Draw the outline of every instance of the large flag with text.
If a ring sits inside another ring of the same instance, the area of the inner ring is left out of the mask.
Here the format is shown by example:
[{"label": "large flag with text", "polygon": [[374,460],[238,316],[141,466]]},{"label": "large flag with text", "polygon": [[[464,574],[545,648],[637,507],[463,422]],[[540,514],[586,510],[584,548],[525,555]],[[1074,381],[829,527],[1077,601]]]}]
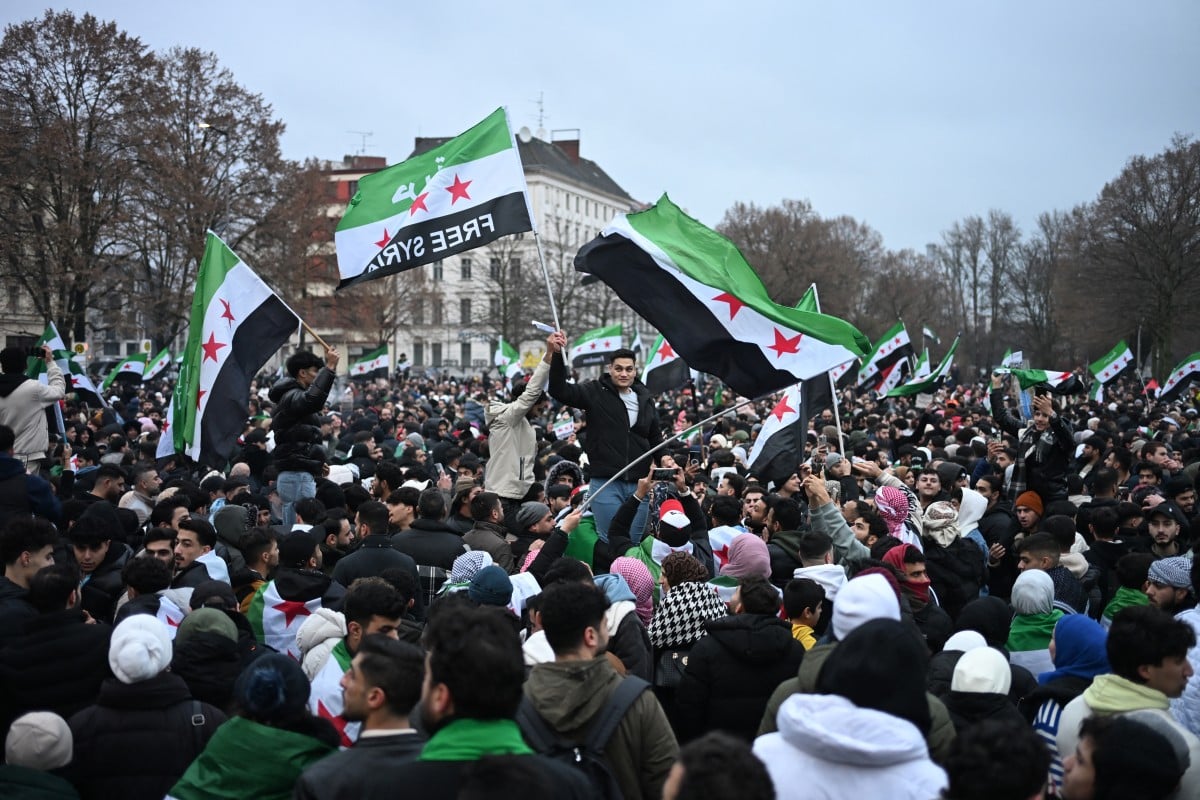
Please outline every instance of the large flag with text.
[{"label": "large flag with text", "polygon": [[597,276],[654,328],[658,329],[691,368],[714,375],[745,397],[759,397],[824,372],[865,352],[870,343],[854,326],[836,317],[782,306],[771,300],[763,283],[731,241],[686,215],[664,195],[653,207],[637,213],[617,216],[597,237],[582,248],[575,260],[576,270]]},{"label": "large flag with text", "polygon": [[341,288],[404,271],[489,244],[502,236],[533,230],[524,173],[505,109],[501,108],[464,133],[410,159],[359,179],[359,188],[337,228],[335,238]]},{"label": "large flag with text", "polygon": [[169,422],[176,452],[185,453],[198,462],[223,467],[246,423],[250,383],[255,375],[299,327],[299,319],[267,285],[216,235],[209,231],[205,251],[198,274],[189,325],[187,342],[173,398],[173,419]]}]

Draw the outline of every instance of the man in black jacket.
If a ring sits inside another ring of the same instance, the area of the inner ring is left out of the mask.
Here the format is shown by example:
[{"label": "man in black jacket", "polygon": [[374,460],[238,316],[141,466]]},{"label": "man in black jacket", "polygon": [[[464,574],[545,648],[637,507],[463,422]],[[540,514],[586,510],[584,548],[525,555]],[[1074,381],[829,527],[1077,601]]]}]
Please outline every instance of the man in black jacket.
[{"label": "man in black jacket", "polygon": [[391,540],[392,546],[397,550],[410,556],[417,565],[438,567],[448,571],[453,565],[454,560],[467,551],[462,538],[444,523],[445,511],[445,498],[439,489],[432,488],[422,491],[418,500],[417,517],[408,530],[395,534]]},{"label": "man in black jacket", "polygon": [[337,562],[332,574],[333,579],[347,588],[358,578],[377,577],[390,568],[401,568],[408,572],[416,579],[417,575],[416,563],[412,557],[395,549],[388,533],[389,509],[381,502],[373,500],[364,502],[358,507],[356,519],[358,532],[362,538],[357,549]]},{"label": "man in black jacket", "polygon": [[343,719],[362,723],[361,732],[353,747],[318,761],[306,769],[297,781],[294,797],[303,800],[333,800],[337,798],[391,796],[397,787],[395,769],[417,758],[426,739],[411,725],[410,716],[420,698],[424,671],[424,655],[416,645],[395,640],[384,634],[374,634],[363,638],[341,682],[344,702]]},{"label": "man in black jacket", "polygon": [[0,560],[3,564],[4,572],[0,580],[0,646],[6,640],[18,634],[23,622],[36,616],[37,612],[28,601],[28,590],[31,579],[41,569],[54,563],[53,551],[58,539],[57,530],[45,519],[30,516],[13,519],[0,529]]},{"label": "man in black jacket", "polygon": [[[587,411],[583,445],[588,457],[590,479],[589,498],[598,534],[604,542],[608,540],[608,530],[613,517],[623,501],[632,496],[637,487],[637,479],[628,473],[597,495],[598,488],[632,462],[640,461],[662,441],[661,427],[652,396],[646,386],[638,380],[635,355],[630,349],[619,349],[610,356],[608,373],[595,380],[574,384],[568,383],[566,366],[561,352],[555,353],[550,368],[549,393],[561,403]],[[630,528],[635,544],[641,540],[646,518],[646,507],[642,505]],[[645,462],[631,468],[632,475],[641,475],[646,466]]]},{"label": "man in black jacket", "polygon": [[131,547],[116,539],[120,534],[102,516],[88,511],[71,528],[68,535],[80,575],[81,608],[94,618],[107,623],[111,623],[117,600],[124,588],[121,578],[121,570],[132,555]]},{"label": "man in black jacket", "polygon": [[326,464],[326,455],[321,445],[320,419],[317,414],[323,409],[335,379],[339,355],[336,348],[326,347],[323,361],[310,351],[297,352],[286,360],[287,376],[270,388],[269,399],[276,404],[272,421],[275,444],[274,454],[279,471],[276,486],[283,504],[283,531],[291,531],[294,521],[294,503],[304,497],[314,497],[316,493],[315,477],[322,474]]}]

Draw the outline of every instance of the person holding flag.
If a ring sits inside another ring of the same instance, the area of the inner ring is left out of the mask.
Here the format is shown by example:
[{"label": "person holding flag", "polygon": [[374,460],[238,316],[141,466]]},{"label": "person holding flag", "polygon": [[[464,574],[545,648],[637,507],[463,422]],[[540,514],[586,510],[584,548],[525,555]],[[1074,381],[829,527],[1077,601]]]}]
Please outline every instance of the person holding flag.
[{"label": "person holding flag", "polygon": [[4,372],[0,377],[0,424],[11,428],[16,436],[12,456],[21,461],[30,474],[38,474],[45,464],[49,447],[47,419],[44,409],[66,397],[66,385],[63,372],[54,359],[50,345],[43,345],[38,358],[44,361],[48,380],[47,385],[26,376],[28,362],[26,349],[18,347],[8,347],[0,351],[0,368]]},{"label": "person holding flag", "polygon": [[1005,433],[1018,438],[1017,455],[1012,478],[1009,485],[1009,497],[1014,500],[1028,489],[1038,494],[1045,506],[1056,500],[1067,500],[1067,476],[1071,469],[1075,445],[1072,427],[1056,410],[1049,394],[1039,393],[1033,399],[1033,416],[1031,425],[1022,429],[1021,423],[1009,413],[1005,406],[1002,384],[1003,376],[994,372],[991,379],[992,389],[990,399],[992,415],[998,425]]},{"label": "person holding flag", "polygon": [[283,506],[283,530],[290,531],[295,521],[295,504],[299,499],[316,496],[316,476],[321,475],[326,467],[326,454],[322,446],[319,413],[325,405],[335,380],[339,356],[336,348],[326,345],[323,361],[311,351],[300,351],[289,357],[285,365],[287,376],[275,384],[269,392],[269,399],[277,405],[272,423],[276,446],[274,454],[279,471],[277,487]]},{"label": "person holding flag", "polygon": [[[526,495],[535,484],[534,466],[537,453],[536,435],[530,421],[545,405],[544,391],[550,374],[552,359],[566,347],[566,336],[561,330],[548,335],[545,355],[528,381],[514,381],[509,403],[491,402],[485,412],[485,420],[490,432],[489,441],[489,461],[485,476],[485,491],[496,493],[501,498],[506,521],[512,521]],[[510,530],[517,530],[513,525],[509,525]]]}]

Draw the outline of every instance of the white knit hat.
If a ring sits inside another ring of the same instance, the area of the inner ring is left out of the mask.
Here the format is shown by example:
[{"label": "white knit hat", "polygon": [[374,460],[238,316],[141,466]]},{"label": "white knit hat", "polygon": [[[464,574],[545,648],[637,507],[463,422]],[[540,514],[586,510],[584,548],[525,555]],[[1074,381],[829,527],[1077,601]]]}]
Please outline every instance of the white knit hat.
[{"label": "white knit hat", "polygon": [[154,616],[147,614],[134,614],[117,625],[112,634],[109,650],[109,664],[115,677],[124,684],[131,684],[150,679],[168,668],[172,659],[172,642],[166,625]]},{"label": "white knit hat", "polygon": [[880,574],[869,574],[860,576],[848,581],[838,592],[831,623],[834,634],[840,642],[858,627],[868,621],[881,618],[900,621],[899,600],[889,581]]},{"label": "white knit hat", "polygon": [[957,692],[1007,695],[1011,687],[1011,671],[1008,660],[998,651],[989,647],[983,647],[964,653],[956,664],[952,679],[951,690]]},{"label": "white knit hat", "polygon": [[27,713],[14,721],[9,729],[5,742],[5,760],[7,764],[40,771],[54,770],[71,763],[73,751],[73,736],[68,724],[60,715],[50,712],[40,711]]}]

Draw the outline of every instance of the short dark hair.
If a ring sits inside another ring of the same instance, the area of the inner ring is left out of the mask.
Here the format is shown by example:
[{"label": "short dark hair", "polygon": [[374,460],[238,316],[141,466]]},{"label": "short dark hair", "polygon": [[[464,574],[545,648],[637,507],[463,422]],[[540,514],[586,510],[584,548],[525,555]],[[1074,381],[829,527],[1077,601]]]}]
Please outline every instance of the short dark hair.
[{"label": "short dark hair", "polygon": [[398,489],[403,481],[403,473],[399,466],[393,462],[387,461],[382,461],[375,468],[374,478],[376,482],[382,481],[387,483],[390,490],[394,490]]},{"label": "short dark hair", "polygon": [[555,561],[546,572],[543,582],[543,590],[554,583],[577,581],[591,581],[592,573],[588,565],[577,559],[570,557],[561,557]]},{"label": "short dark hair", "polygon": [[361,536],[372,534],[384,534],[388,531],[389,513],[385,504],[375,500],[364,501],[358,508],[357,515],[360,526],[365,527],[367,531],[360,531]]},{"label": "short dark hair", "polygon": [[[1069,552],[1075,541],[1076,533],[1076,526],[1074,520],[1067,516],[1055,514],[1048,516],[1042,520],[1041,526],[1044,533],[1052,537],[1061,553]],[[1039,533],[1033,535],[1043,535]]]},{"label": "short dark hair", "polygon": [[1110,452],[1113,459],[1120,468],[1130,471],[1133,463],[1133,456],[1132,451],[1125,447],[1114,447]]},{"label": "short dark hair", "polygon": [[389,709],[395,715],[408,715],[420,699],[424,673],[424,655],[420,648],[410,643],[398,641],[381,634],[373,634],[362,638],[356,655],[361,656],[360,669],[367,683],[384,691]]},{"label": "short dark hair", "polygon": [[186,530],[195,533],[197,537],[197,541],[199,545],[211,548],[215,548],[217,540],[215,528],[204,518],[194,515],[189,515],[180,521],[179,526],[180,530]]},{"label": "short dark hair", "polygon": [[152,527],[169,527],[169,526],[177,508],[189,509],[190,501],[184,496],[176,495],[163,499],[155,504],[151,511],[149,522]]},{"label": "short dark hair", "polygon": [[821,531],[808,531],[799,538],[799,555],[803,561],[809,561],[821,559],[833,550],[833,541],[830,535]]},{"label": "short dark hair", "polygon": [[953,741],[944,765],[948,775],[949,785],[944,796],[948,800],[1005,800],[1035,796],[1045,787],[1050,764],[1050,754],[1041,738],[1031,726],[1006,720],[984,720],[966,727]]},{"label": "short dark hair", "polygon": [[1137,590],[1141,590],[1148,579],[1148,571],[1151,565],[1157,560],[1155,556],[1149,553],[1128,553],[1118,559],[1115,565],[1115,571],[1120,584],[1126,588]]},{"label": "short dark hair", "polygon": [[174,543],[176,536],[176,532],[173,528],[154,526],[149,529],[143,538],[143,546],[148,546],[150,543],[158,541],[170,541]]},{"label": "short dark hair", "polygon": [[420,493],[417,505],[417,516],[424,519],[440,520],[444,518],[446,510],[445,498],[440,489],[434,488],[429,488]]},{"label": "short dark hair", "polygon": [[772,780],[763,762],[756,757],[746,742],[722,732],[711,732],[681,747],[678,759],[683,771],[677,795],[678,800],[724,800],[735,796],[743,800],[773,800],[776,795]]},{"label": "short dark hair", "polygon": [[[1140,721],[1124,715],[1104,716],[1096,715],[1084,719],[1080,725],[1079,738],[1088,737],[1093,743],[1092,756],[1094,775],[1094,800],[1124,800],[1131,797],[1146,798],[1167,798],[1173,796],[1186,769],[1177,756],[1175,747],[1165,734]],[[1145,755],[1154,753],[1153,769],[1145,762]],[[1181,738],[1178,744],[1186,746]]]},{"label": "short dark hair", "polygon": [[800,530],[804,524],[804,511],[797,501],[791,498],[778,497],[771,504],[773,520],[779,525],[780,530],[795,531]]},{"label": "short dark hair", "polygon": [[48,520],[38,517],[29,516],[11,517],[0,533],[0,559],[4,565],[15,564],[23,552],[34,552],[56,544],[58,540],[58,532]]},{"label": "short dark hair", "polygon": [[124,585],[132,588],[140,594],[152,594],[170,587],[172,576],[171,567],[157,558],[147,555],[128,559],[121,572],[121,578]]},{"label": "short dark hair", "polygon": [[1106,644],[1107,655],[1114,674],[1138,684],[1145,684],[1145,679],[1138,674],[1138,667],[1145,665],[1161,665],[1164,659],[1170,657],[1186,657],[1188,650],[1196,644],[1195,633],[1189,625],[1152,606],[1136,606],[1123,609],[1114,616]]},{"label": "short dark hair", "polygon": [[408,606],[404,599],[391,584],[378,577],[367,577],[355,580],[346,591],[343,603],[343,611],[346,623],[355,622],[363,626],[368,625],[372,617],[377,615],[388,618],[400,618]]},{"label": "short dark hair", "polygon": [[39,613],[47,613],[64,610],[72,592],[79,587],[79,575],[76,569],[66,564],[56,564],[45,567],[37,572],[30,580],[29,590],[26,599]]},{"label": "short dark hair", "polygon": [[869,534],[881,539],[889,535],[887,525],[883,518],[875,511],[864,503],[858,503],[859,514],[859,518],[865,521],[868,527]]},{"label": "short dark hair", "polygon": [[741,517],[741,504],[737,498],[726,496],[716,496],[709,511],[713,521],[719,525],[736,525]]},{"label": "short dark hair", "polygon": [[1091,526],[1096,537],[1103,539],[1110,539],[1116,534],[1119,527],[1119,516],[1117,510],[1111,507],[1101,507],[1091,511],[1088,517],[1088,521]]},{"label": "short dark hair", "polygon": [[578,649],[583,639],[586,628],[603,626],[605,614],[610,604],[602,589],[590,582],[571,581],[556,583],[547,587],[542,593],[541,619],[547,642],[557,656]]},{"label": "short dark hair", "polygon": [[611,365],[616,359],[628,359],[636,361],[636,355],[633,350],[626,348],[621,348],[614,351],[609,355],[607,363]]},{"label": "short dark hair", "polygon": [[385,503],[389,505],[405,505],[416,508],[418,504],[420,495],[420,491],[413,487],[402,487],[391,492],[386,499]]},{"label": "short dark hair", "polygon": [[785,612],[789,618],[799,617],[804,611],[817,608],[824,602],[826,596],[824,588],[818,583],[810,579],[799,578],[789,581],[784,588],[783,601]]},{"label": "short dark hair", "polygon": [[772,616],[778,613],[780,606],[780,599],[778,591],[767,579],[757,576],[743,578],[739,579],[738,591],[743,609],[745,613]]},{"label": "short dark hair", "polygon": [[1118,473],[1114,469],[1106,467],[1099,467],[1092,474],[1092,493],[1095,495],[1102,494],[1106,494],[1114,489],[1119,481]]},{"label": "short dark hair", "polygon": [[471,518],[476,522],[488,520],[494,509],[500,502],[499,495],[493,492],[484,491],[479,493],[476,497],[471,500],[470,507]]},{"label": "short dark hair", "polygon": [[320,368],[324,362],[316,355],[312,351],[302,350],[294,353],[288,357],[285,363],[285,370],[290,377],[296,378],[301,370],[315,367]]},{"label": "short dark hair", "polygon": [[488,720],[513,718],[521,699],[525,672],[521,643],[506,615],[508,611],[497,608],[439,604],[432,614],[424,633],[424,644],[428,653],[431,684],[445,684],[453,700],[456,717]]},{"label": "short dark hair", "polygon": [[273,543],[278,541],[278,535],[274,529],[268,526],[258,526],[247,530],[239,540],[238,546],[247,565],[257,563],[265,553],[269,552]]},{"label": "short dark hair", "polygon": [[326,510],[325,504],[315,497],[306,497],[298,500],[294,503],[294,510],[296,515],[302,518],[305,524],[315,525],[322,520]]},{"label": "short dark hair", "polygon": [[740,498],[742,493],[748,483],[745,478],[734,472],[727,472],[722,475],[722,479],[733,489],[735,498]]},{"label": "short dark hair", "polygon": [[120,467],[113,464],[105,463],[98,466],[94,473],[94,480],[97,482],[104,479],[118,479],[125,480],[127,476],[124,470]]},{"label": "short dark hair", "polygon": [[1047,532],[1033,534],[1024,538],[1017,546],[1018,554],[1028,553],[1036,557],[1052,556],[1056,558],[1061,555],[1061,550],[1055,537]]}]

